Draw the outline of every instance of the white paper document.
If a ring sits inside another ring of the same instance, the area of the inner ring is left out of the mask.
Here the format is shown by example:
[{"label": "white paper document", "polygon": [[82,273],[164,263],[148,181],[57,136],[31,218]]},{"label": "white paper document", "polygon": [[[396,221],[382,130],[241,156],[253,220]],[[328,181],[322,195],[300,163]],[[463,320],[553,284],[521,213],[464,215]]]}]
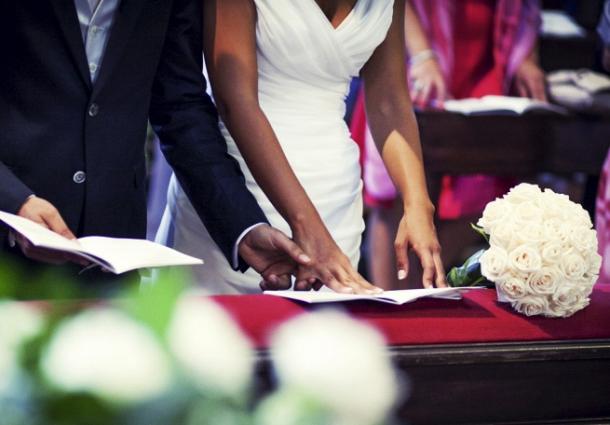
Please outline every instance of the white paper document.
[{"label": "white paper document", "polygon": [[311,304],[340,302],[355,301],[372,301],[392,304],[397,305],[402,305],[423,298],[436,298],[454,300],[460,300],[464,292],[476,289],[480,289],[483,287],[469,287],[465,288],[442,288],[420,289],[386,291],[377,295],[363,295],[343,294],[330,291],[293,291],[289,290],[285,291],[265,291],[264,294],[269,295],[286,298]]},{"label": "white paper document", "polygon": [[35,246],[74,254],[84,258],[114,273],[119,274],[136,269],[186,265],[194,265],[203,264],[203,260],[186,255],[167,247],[147,240],[101,237],[96,236],[86,237],[76,240],[70,240],[58,234],[53,232],[34,222],[19,216],[0,211],[0,220],[27,239]]},{"label": "white paper document", "polygon": [[444,102],[444,107],[447,111],[459,113],[466,115],[520,115],[532,111],[544,111],[562,114],[567,114],[567,110],[562,107],[548,103],[531,99],[518,97],[488,95],[480,98],[469,98],[457,100],[448,100]]}]

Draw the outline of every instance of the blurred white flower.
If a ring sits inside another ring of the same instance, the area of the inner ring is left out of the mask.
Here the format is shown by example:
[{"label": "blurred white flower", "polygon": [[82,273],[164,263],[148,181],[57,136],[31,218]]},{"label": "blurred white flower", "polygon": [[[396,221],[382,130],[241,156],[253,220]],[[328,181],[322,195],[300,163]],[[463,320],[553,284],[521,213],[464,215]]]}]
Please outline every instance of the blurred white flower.
[{"label": "blurred white flower", "polygon": [[509,275],[509,276],[497,282],[497,288],[500,301],[514,301],[522,298],[528,294],[528,289],[526,284],[523,279],[518,277]]},{"label": "blurred white flower", "polygon": [[36,309],[30,305],[23,303],[6,301],[8,302],[0,302],[0,333],[0,397],[9,387],[17,371],[18,351],[23,343],[35,336],[41,331],[44,323],[43,315]]},{"label": "blurred white flower", "polygon": [[244,394],[249,388],[252,379],[254,360],[254,356],[250,342],[246,338],[230,316],[218,305],[210,301],[199,298],[184,297],[178,303],[168,331],[168,338],[170,349],[183,369],[193,380],[196,386],[203,391],[218,391],[226,395],[239,397]]},{"label": "blurred white flower", "polygon": [[109,308],[97,308],[83,312],[59,326],[44,353],[41,363],[42,372],[49,382],[59,389],[68,392],[88,392],[117,403],[136,403],[156,398],[168,390],[172,381],[172,374],[170,361],[152,332],[119,311]]},{"label": "blurred white flower", "polygon": [[381,423],[395,404],[399,393],[399,384],[391,363],[387,355],[383,338],[377,331],[340,313],[331,311],[325,311],[300,316],[284,325],[274,334],[272,341],[272,356],[281,387],[295,390],[324,404],[333,414],[335,419],[334,424],[369,425]]}]

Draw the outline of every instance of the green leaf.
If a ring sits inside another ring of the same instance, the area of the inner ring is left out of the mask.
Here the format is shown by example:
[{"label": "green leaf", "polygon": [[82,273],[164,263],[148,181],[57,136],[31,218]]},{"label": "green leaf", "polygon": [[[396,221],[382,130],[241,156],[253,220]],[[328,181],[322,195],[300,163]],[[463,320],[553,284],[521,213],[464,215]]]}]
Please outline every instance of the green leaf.
[{"label": "green leaf", "polygon": [[118,301],[120,307],[137,320],[151,328],[159,337],[164,338],[170,320],[173,313],[174,307],[178,299],[188,286],[191,280],[187,273],[175,269],[170,272],[162,273],[159,278],[155,283],[136,288],[130,288],[126,294],[126,297]]},{"label": "green leaf", "polygon": [[478,226],[473,223],[470,224],[470,225],[473,230],[480,235],[485,239],[485,241],[489,242],[489,236],[482,227]]},{"label": "green leaf", "polygon": [[481,285],[480,284],[486,280],[481,274],[480,259],[485,250],[480,250],[467,259],[465,263],[460,267],[455,267],[451,269],[447,276],[448,284],[453,287],[464,287]]}]

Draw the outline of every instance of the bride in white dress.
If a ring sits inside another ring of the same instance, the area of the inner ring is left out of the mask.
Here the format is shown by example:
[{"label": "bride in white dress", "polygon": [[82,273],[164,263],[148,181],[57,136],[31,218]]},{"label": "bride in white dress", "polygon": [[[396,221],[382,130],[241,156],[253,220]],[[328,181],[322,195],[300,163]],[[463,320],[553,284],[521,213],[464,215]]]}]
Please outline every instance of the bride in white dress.
[{"label": "bride in white dress", "polygon": [[[444,273],[433,220],[433,208],[427,193],[418,132],[405,82],[403,36],[404,0],[204,0],[204,49],[214,95],[222,119],[221,128],[231,154],[239,163],[247,184],[265,213],[271,225],[290,235],[314,259],[310,267],[300,267],[296,279],[295,289],[319,289],[322,283],[335,290],[371,289],[355,271],[359,256],[361,236],[364,229],[361,192],[362,188],[358,146],[352,141],[344,120],[345,100],[351,78],[361,74],[365,82],[370,125],[387,167],[404,200],[405,213],[396,237],[398,276],[405,279],[408,270],[407,249],[414,249],[422,262],[425,286],[444,286]],[[210,293],[258,293],[261,276],[252,270],[242,273],[234,270],[212,240],[176,179],[172,178],[165,215],[157,239],[186,253],[205,259],[205,265],[193,268],[196,281]],[[265,284],[272,288],[285,285],[284,278]]]}]

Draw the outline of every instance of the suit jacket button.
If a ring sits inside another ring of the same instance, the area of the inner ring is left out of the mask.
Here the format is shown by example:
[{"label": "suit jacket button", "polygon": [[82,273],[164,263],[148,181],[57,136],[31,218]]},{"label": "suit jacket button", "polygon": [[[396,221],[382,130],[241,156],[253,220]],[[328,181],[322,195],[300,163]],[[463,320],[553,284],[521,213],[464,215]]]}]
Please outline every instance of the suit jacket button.
[{"label": "suit jacket button", "polygon": [[86,180],[86,173],[83,171],[77,171],[73,176],[73,181],[78,184],[81,184],[85,182]]},{"label": "suit jacket button", "polygon": [[97,116],[99,112],[99,108],[98,104],[94,103],[92,103],[89,107],[88,111],[88,115],[91,117],[93,117]]}]

